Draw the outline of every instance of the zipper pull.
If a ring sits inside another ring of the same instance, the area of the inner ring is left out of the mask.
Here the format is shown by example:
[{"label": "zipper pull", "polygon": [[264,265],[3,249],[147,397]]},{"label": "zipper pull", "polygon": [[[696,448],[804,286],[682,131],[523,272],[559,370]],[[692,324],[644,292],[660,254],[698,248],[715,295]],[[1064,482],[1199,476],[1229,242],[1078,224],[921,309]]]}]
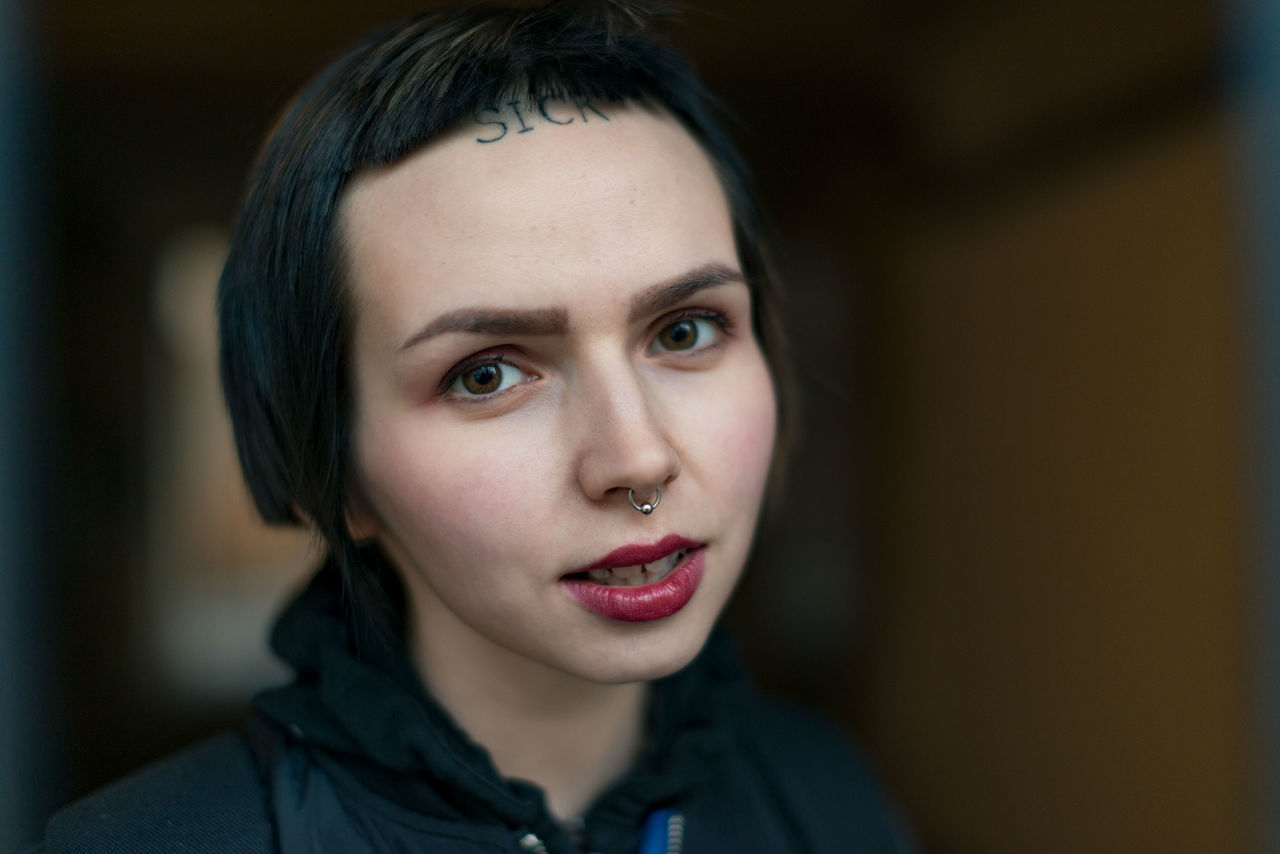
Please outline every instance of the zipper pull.
[{"label": "zipper pull", "polygon": [[548,850],[545,845],[538,836],[531,832],[521,837],[518,841],[519,846],[525,851],[531,854],[548,854]]}]

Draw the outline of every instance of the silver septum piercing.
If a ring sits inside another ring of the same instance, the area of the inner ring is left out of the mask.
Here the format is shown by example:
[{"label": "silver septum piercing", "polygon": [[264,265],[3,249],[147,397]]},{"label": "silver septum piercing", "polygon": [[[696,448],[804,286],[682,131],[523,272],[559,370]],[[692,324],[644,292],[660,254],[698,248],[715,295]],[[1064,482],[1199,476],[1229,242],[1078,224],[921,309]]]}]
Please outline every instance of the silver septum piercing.
[{"label": "silver septum piercing", "polygon": [[640,504],[637,503],[632,489],[628,489],[628,498],[632,507],[646,515],[651,514],[661,501],[661,489],[655,486],[653,501]]}]

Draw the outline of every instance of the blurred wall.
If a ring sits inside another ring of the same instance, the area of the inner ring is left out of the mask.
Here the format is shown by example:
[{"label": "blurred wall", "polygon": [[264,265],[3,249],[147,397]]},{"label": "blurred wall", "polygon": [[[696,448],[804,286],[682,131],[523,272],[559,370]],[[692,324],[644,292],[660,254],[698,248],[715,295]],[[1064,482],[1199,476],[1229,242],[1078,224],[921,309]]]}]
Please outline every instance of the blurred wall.
[{"label": "blurred wall", "polygon": [[[800,3],[696,1],[676,36],[740,119],[737,130],[781,235],[800,385],[807,403],[787,499],[763,532],[756,562],[729,616],[763,681],[820,706],[860,736],[934,853],[1253,851],[1260,817],[1251,764],[1258,742],[1248,625],[1249,478],[1236,203],[1228,193],[1232,150],[1218,77],[1219,10],[1212,2],[1076,4],[805,0]],[[150,319],[158,259],[192,226],[226,226],[262,130],[311,69],[372,24],[411,10],[404,2],[196,2],[56,0],[39,7],[52,116],[55,339],[61,347],[55,408],[64,426],[59,602],[49,618],[61,627],[58,706],[67,710],[68,796],[243,714],[235,698],[195,701],[158,676],[148,644],[151,429],[171,359]]]},{"label": "blurred wall", "polygon": [[1250,386],[1256,400],[1250,410],[1253,433],[1258,439],[1256,502],[1252,515],[1260,527],[1256,543],[1256,582],[1252,613],[1256,615],[1256,641],[1260,649],[1258,667],[1263,724],[1257,749],[1260,789],[1257,802],[1263,805],[1263,852],[1280,853],[1280,812],[1274,808],[1280,801],[1280,287],[1280,162],[1276,155],[1280,145],[1280,7],[1265,0],[1237,0],[1229,6],[1231,28],[1229,62],[1230,105],[1239,163],[1236,180],[1248,216],[1245,229],[1247,302],[1251,317],[1246,329],[1251,346]]},{"label": "blurred wall", "polygon": [[49,510],[46,488],[49,475],[44,401],[49,390],[47,365],[51,355],[44,315],[48,299],[41,282],[45,216],[45,176],[38,72],[33,63],[32,34],[25,15],[14,0],[0,0],[0,541],[6,545],[0,559],[0,851],[13,849],[39,827],[41,816],[62,789],[58,780],[60,730],[48,690],[52,678],[48,642],[52,632],[44,617],[49,606],[49,571],[46,534]]}]

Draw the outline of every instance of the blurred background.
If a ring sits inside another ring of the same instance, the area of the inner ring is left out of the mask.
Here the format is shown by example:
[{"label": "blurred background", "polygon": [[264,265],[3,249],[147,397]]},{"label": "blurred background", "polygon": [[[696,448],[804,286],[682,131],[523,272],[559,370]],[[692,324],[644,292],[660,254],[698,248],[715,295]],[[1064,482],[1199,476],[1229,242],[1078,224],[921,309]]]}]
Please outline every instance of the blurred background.
[{"label": "blurred background", "polygon": [[[1280,382],[1280,266],[1276,238],[1280,217],[1280,15],[1262,0],[1113,0],[1107,3],[893,0],[692,0],[674,35],[727,104],[779,234],[804,411],[786,499],[764,528],[753,568],[728,616],[763,683],[821,708],[861,740],[931,853],[1280,851],[1277,662]],[[368,28],[421,6],[395,0],[228,0],[174,3],[163,0],[0,0],[0,537],[0,850],[37,836],[50,809],[208,732],[240,722],[254,689],[284,677],[264,652],[269,617],[317,558],[305,537],[256,525],[234,466],[213,367],[212,292],[241,184],[266,126],[311,72]]]}]

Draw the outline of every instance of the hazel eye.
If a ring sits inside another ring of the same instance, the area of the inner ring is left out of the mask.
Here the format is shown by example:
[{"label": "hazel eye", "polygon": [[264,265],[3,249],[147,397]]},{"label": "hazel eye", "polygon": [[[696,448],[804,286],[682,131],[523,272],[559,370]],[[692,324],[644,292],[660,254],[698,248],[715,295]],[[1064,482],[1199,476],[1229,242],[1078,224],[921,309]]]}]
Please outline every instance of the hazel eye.
[{"label": "hazel eye", "polygon": [[722,327],[711,319],[695,317],[683,317],[663,327],[654,340],[650,349],[671,352],[686,352],[707,347],[715,343],[722,332]]},{"label": "hazel eye", "polygon": [[455,377],[448,387],[448,391],[467,397],[481,397],[495,394],[532,378],[528,374],[511,364],[500,360],[490,360],[467,366]]}]

